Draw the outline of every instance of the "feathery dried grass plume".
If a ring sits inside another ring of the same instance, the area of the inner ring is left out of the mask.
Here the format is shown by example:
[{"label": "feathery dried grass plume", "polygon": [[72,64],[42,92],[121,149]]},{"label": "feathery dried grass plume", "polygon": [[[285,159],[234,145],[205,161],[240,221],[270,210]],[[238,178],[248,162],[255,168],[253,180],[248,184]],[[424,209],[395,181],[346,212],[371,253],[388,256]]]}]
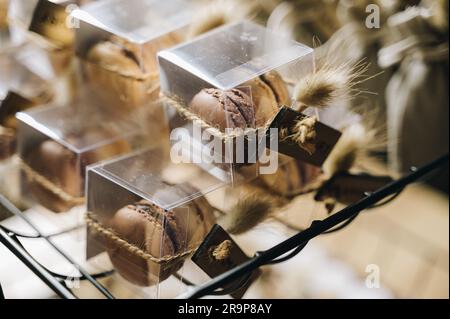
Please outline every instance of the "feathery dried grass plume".
[{"label": "feathery dried grass plume", "polygon": [[344,101],[353,98],[362,92],[356,88],[358,85],[369,79],[365,74],[368,70],[369,64],[363,61],[355,62],[350,61],[345,63],[334,63],[326,62],[314,72],[307,75],[300,80],[294,88],[293,97],[298,103],[299,110],[302,111],[309,107],[325,108],[340,101]]},{"label": "feathery dried grass plume", "polygon": [[269,217],[274,208],[279,207],[286,203],[283,203],[280,198],[273,196],[262,190],[256,188],[248,190],[231,210],[230,212],[219,219],[219,224],[231,234],[241,234],[246,232],[260,223]]},{"label": "feathery dried grass plume", "polygon": [[338,142],[323,165],[323,170],[327,177],[331,177],[338,173],[348,171],[352,168],[359,159],[363,159],[373,150],[378,149],[379,145],[377,142],[377,131],[374,129],[368,129],[360,123],[355,123],[346,128]]},{"label": "feathery dried grass plume", "polygon": [[188,38],[190,39],[223,25],[242,20],[250,16],[256,5],[256,1],[249,1],[241,2],[243,1],[220,0],[215,0],[203,8],[198,13],[193,19],[188,34]]}]

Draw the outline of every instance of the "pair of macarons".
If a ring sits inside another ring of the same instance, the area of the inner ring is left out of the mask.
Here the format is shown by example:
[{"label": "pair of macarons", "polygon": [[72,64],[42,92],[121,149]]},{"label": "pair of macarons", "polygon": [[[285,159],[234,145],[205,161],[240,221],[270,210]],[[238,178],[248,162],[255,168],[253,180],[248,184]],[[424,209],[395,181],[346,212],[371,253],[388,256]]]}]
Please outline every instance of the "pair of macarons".
[{"label": "pair of macarons", "polygon": [[[114,267],[123,278],[138,286],[150,286],[163,281],[180,269],[186,258],[185,253],[195,248],[202,242],[214,223],[213,209],[204,197],[198,197],[181,206],[167,210],[147,200],[141,200],[123,207],[117,211],[107,223],[112,232],[122,240],[126,241],[129,245],[121,245],[113,237],[100,235],[95,237],[106,250]],[[175,191],[173,187],[161,188],[159,196],[173,196],[174,190],[180,197],[188,197],[199,192],[194,187],[188,184],[178,184]],[[159,262],[148,258],[142,254],[138,254],[128,246],[134,246],[145,254],[163,260]],[[167,261],[163,261],[165,257],[180,256]]]},{"label": "pair of macarons", "polygon": [[84,75],[88,84],[95,92],[102,102],[116,109],[121,109],[127,111],[133,110],[153,101],[157,99],[159,95],[159,80],[156,53],[161,49],[173,46],[177,44],[182,40],[176,32],[172,32],[155,40],[150,43],[144,44],[135,44],[116,36],[112,36],[108,39],[94,44],[88,51],[82,65]]},{"label": "pair of macarons", "polygon": [[280,75],[275,71],[270,71],[247,82],[239,88],[228,90],[222,90],[211,88],[202,89],[192,100],[189,104],[189,110],[210,125],[224,131],[228,128],[234,129],[239,128],[241,129],[262,127],[275,116],[281,106],[289,104],[290,99],[287,87]]},{"label": "pair of macarons", "polygon": [[[46,140],[36,145],[27,151],[24,155],[23,162],[36,174],[42,176],[52,183],[54,190],[50,189],[31,176],[28,176],[29,181],[28,186],[33,198],[42,205],[54,212],[64,212],[76,205],[75,202],[68,201],[57,194],[59,190],[74,198],[78,198],[83,196],[84,184],[84,170],[86,166],[108,159],[115,156],[127,153],[131,150],[131,145],[125,139],[118,139],[111,143],[83,153],[78,154],[58,142],[51,140]],[[111,139],[115,135],[105,130],[95,129],[79,134],[73,134],[67,137],[66,141],[74,145],[78,145],[85,144],[86,141]]]}]

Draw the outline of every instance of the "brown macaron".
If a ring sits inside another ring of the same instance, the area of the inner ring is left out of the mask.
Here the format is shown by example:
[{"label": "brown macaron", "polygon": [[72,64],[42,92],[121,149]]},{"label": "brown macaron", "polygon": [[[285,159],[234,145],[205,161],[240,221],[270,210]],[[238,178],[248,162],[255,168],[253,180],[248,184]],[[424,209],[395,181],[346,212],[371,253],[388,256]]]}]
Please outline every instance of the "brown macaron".
[{"label": "brown macaron", "polygon": [[[132,149],[128,142],[122,139],[118,140],[95,149],[78,155],[61,144],[55,141],[47,140],[38,145],[26,154],[24,160],[27,165],[38,174],[46,178],[53,183],[56,188],[73,197],[78,198],[83,196],[84,182],[84,171],[86,166],[104,160],[108,159],[114,156],[126,153]],[[65,200],[31,178],[29,185],[30,190],[35,200],[45,207],[55,212],[63,212],[68,210],[77,204]],[[96,139],[102,138],[106,139],[112,137],[106,131],[94,130],[79,136],[69,136],[66,140],[74,142],[83,143],[83,140]]]},{"label": "brown macaron", "polygon": [[161,49],[172,46],[180,42],[179,36],[175,33],[171,33],[147,44],[134,44],[116,36],[112,36],[110,39],[97,43],[87,52],[85,61],[83,64],[84,73],[88,83],[103,102],[110,106],[128,111],[133,110],[159,98],[159,88],[158,69],[156,57],[156,53]]},{"label": "brown macaron", "polygon": [[[213,210],[205,198],[201,197],[193,200],[183,206],[168,211],[148,201],[144,200],[124,207],[117,211],[110,222],[110,227],[118,237],[139,248],[144,252],[156,258],[179,255],[191,249],[195,249],[202,241],[214,223]],[[180,269],[184,262],[184,258],[177,258],[171,261],[158,263],[138,255],[107,237],[102,239],[112,263],[121,276],[133,284],[141,286],[150,286],[161,282]],[[178,191],[187,195],[192,195],[193,187],[186,185],[180,185]]]},{"label": "brown macaron", "polygon": [[277,71],[270,71],[246,83],[250,86],[251,91],[251,95],[253,102],[255,111],[256,125],[258,127],[262,127],[275,116],[282,105],[288,105],[290,101],[289,93],[285,83]]},{"label": "brown macaron", "polygon": [[189,109],[207,123],[223,131],[227,128],[239,128],[244,129],[249,127],[254,128],[255,126],[255,116],[253,106],[250,97],[241,90],[235,89],[224,91],[218,89],[208,88],[209,89],[204,89],[196,95],[195,95],[189,105]]},{"label": "brown macaron", "polygon": [[[57,188],[74,197],[80,196],[82,189],[82,179],[79,171],[78,160],[76,154],[57,142],[51,140],[47,140],[40,144],[29,152],[26,156],[24,160],[27,165],[38,174],[44,177],[54,184]],[[31,176],[26,176],[29,180],[28,186],[33,198],[45,207],[55,212],[62,212],[71,208],[72,204],[65,201],[50,190],[36,182]]]}]

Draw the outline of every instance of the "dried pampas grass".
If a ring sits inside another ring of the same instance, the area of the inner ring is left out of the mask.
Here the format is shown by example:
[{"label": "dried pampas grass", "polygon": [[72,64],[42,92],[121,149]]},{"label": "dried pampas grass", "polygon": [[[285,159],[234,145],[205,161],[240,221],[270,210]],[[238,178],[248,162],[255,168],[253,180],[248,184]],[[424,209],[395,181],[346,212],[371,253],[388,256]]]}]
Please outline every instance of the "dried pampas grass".
[{"label": "dried pampas grass", "polygon": [[344,130],[340,139],[333,149],[329,156],[323,165],[323,170],[327,177],[330,178],[338,173],[348,171],[353,167],[358,160],[367,157],[370,152],[378,149],[380,144],[377,140],[377,129],[368,129],[360,123],[356,123],[351,125]]},{"label": "dried pampas grass", "polygon": [[241,234],[246,232],[259,224],[270,216],[274,208],[279,207],[287,203],[287,202],[278,197],[273,196],[266,192],[255,187],[243,191],[246,192],[233,207],[228,214],[222,216],[219,220],[219,224],[231,234]]},{"label": "dried pampas grass", "polygon": [[188,39],[191,39],[197,36],[224,25],[245,19],[250,16],[251,12],[255,9],[256,1],[245,1],[247,2],[224,0],[215,0],[199,11],[197,15],[193,18],[192,23],[188,32]]},{"label": "dried pampas grass", "polygon": [[294,88],[293,95],[294,100],[298,102],[299,111],[302,111],[309,107],[324,108],[334,104],[338,102],[350,99],[362,93],[357,86],[370,78],[364,75],[368,71],[369,64],[363,61],[358,62],[334,63],[326,62],[314,72],[307,75],[298,82]]}]

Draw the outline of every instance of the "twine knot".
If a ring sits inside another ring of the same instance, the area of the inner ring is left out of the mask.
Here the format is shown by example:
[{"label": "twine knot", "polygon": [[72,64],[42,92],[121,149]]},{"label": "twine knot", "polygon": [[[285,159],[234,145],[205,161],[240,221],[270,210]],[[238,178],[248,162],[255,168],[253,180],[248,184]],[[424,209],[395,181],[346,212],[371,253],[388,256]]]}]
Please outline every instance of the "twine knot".
[{"label": "twine knot", "polygon": [[294,134],[291,135],[290,138],[311,155],[315,153],[316,147],[315,141],[317,136],[315,128],[317,123],[317,119],[314,115],[313,117],[307,117],[303,119],[297,121],[297,122],[294,126]]},{"label": "twine knot", "polygon": [[215,260],[222,261],[228,259],[231,253],[231,250],[232,244],[231,240],[225,240],[213,249],[212,256],[213,256]]}]

